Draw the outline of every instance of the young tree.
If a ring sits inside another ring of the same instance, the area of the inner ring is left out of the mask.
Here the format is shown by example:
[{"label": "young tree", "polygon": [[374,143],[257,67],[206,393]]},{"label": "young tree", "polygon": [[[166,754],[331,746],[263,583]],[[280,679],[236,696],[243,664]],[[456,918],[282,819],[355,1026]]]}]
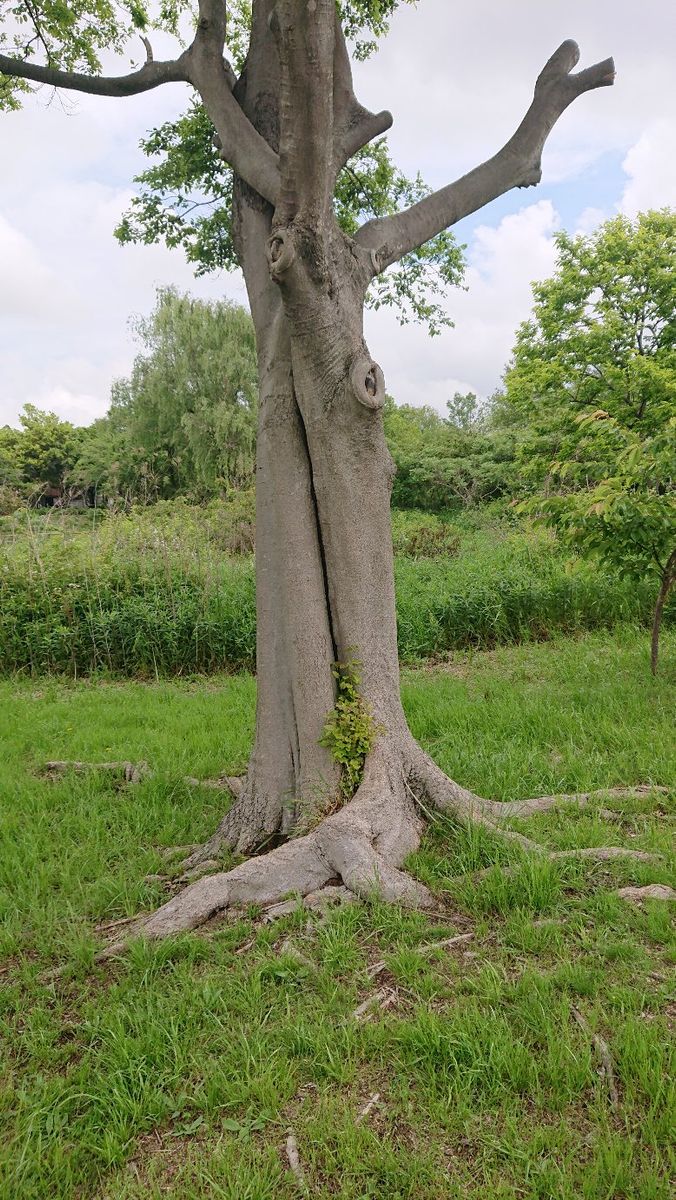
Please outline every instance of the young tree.
[{"label": "young tree", "polygon": [[581,551],[599,557],[633,579],[655,578],[657,593],[652,635],[651,668],[656,673],[661,616],[676,575],[676,498],[674,492],[674,464],[676,460],[676,285],[673,278],[676,253],[676,214],[665,210],[641,214],[633,221],[619,215],[585,238],[558,234],[558,266],[553,278],[534,286],[535,304],[532,318],[521,327],[506,382],[505,402],[522,423],[521,457],[523,474],[538,491],[524,506],[539,513]]},{"label": "young tree", "polygon": [[[392,124],[389,112],[369,113],[355,98],[345,33],[380,24],[397,5],[391,0],[253,0],[245,64],[238,78],[224,58],[228,5],[221,0],[199,0],[193,39],[175,60],[157,62],[150,51],[142,68],[118,79],[96,75],[96,45],[121,43],[123,31],[108,0],[96,0],[69,11],[59,30],[41,28],[30,15],[44,6],[15,3],[33,35],[31,46],[47,43],[47,64],[38,66],[15,42],[14,53],[0,56],[0,69],[7,77],[110,96],[126,96],[177,80],[193,86],[218,134],[222,155],[233,168],[233,246],[244,273],[256,332],[260,383],[257,455],[257,722],[254,748],[245,784],[202,857],[227,844],[242,852],[290,834],[304,805],[325,794],[330,815],[312,831],[232,870],[197,882],[143,924],[148,937],[194,926],[230,903],[274,900],[291,892],[310,893],[337,877],[360,895],[377,888],[385,898],[420,905],[432,902],[428,891],[400,870],[406,855],[418,845],[421,829],[417,798],[492,826],[518,809],[480,799],[447,778],[411,738],[400,701],[389,503],[393,469],[383,434],[384,378],[363,340],[363,308],[367,291],[391,266],[506,190],[537,184],[544,141],[565,109],[584,92],[613,83],[612,59],[573,74],[579,48],[568,40],[557,49],[537,77],[532,103],[512,137],[494,156],[461,178],[398,212],[375,218],[346,234],[333,208],[336,181],[343,165]],[[353,672],[332,666],[359,659],[361,734],[368,725],[369,745],[355,796],[336,809],[340,777],[323,732],[337,696],[347,708],[355,693]],[[139,25],[148,23],[144,6],[136,0],[130,8]],[[52,49],[58,32],[64,34],[61,50]]]}]

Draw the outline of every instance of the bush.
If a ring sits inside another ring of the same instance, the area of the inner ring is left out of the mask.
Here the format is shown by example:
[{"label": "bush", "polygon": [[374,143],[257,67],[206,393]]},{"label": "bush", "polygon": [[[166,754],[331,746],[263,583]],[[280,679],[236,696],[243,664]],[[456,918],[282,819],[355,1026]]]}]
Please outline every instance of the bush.
[{"label": "bush", "polygon": [[[34,515],[25,512],[0,519],[0,668],[5,671],[56,672],[77,675],[103,670],[126,676],[164,675],[255,668],[255,583],[252,557],[233,552],[250,546],[253,535],[252,497],[241,493],[230,502],[199,508],[177,501],[110,517],[95,513]],[[394,514],[395,566],[400,656],[404,662],[444,655],[456,649],[547,637],[559,629],[567,632],[650,620],[651,589],[625,583],[617,576],[576,559],[565,560],[552,534],[535,530],[493,510],[477,510],[452,522],[428,515]]]}]

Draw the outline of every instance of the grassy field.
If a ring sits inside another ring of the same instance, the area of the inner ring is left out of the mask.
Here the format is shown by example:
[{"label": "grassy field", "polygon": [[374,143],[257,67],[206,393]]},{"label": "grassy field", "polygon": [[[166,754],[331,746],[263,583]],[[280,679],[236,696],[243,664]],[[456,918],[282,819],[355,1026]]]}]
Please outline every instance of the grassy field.
[{"label": "grassy field", "polygon": [[[43,515],[25,512],[0,520],[0,671],[81,675],[97,671],[135,678],[253,668],[255,657],[255,591],[251,515],[243,502],[196,508],[176,501],[105,518],[92,513]],[[551,535],[492,508],[471,510],[447,520],[425,513],[392,513],[400,659],[409,663],[472,646],[484,648],[630,622],[645,625],[651,617],[658,585],[649,579],[639,586],[566,553]],[[665,625],[674,621],[676,600],[665,611]]]},{"label": "grassy field", "polygon": [[[439,913],[428,916],[354,902],[322,920],[297,913],[267,925],[254,910],[233,915],[199,933],[154,946],[137,943],[119,960],[95,967],[96,925],[153,907],[166,892],[143,877],[166,869],[160,847],[195,841],[212,831],[221,797],[191,793],[181,775],[242,770],[251,741],[255,684],[248,676],[155,682],[66,682],[49,679],[0,682],[2,889],[0,1020],[2,1027],[2,1200],[299,1200],[455,1200],[667,1200],[675,1091],[669,1057],[676,1007],[668,985],[675,943],[666,904],[633,905],[614,894],[623,883],[673,882],[673,810],[663,793],[590,811],[569,811],[525,821],[521,828],[554,848],[609,843],[653,850],[665,857],[655,864],[526,863],[500,843],[445,823],[433,827],[409,866],[439,894]],[[446,668],[410,670],[404,677],[405,704],[413,730],[446,770],[481,793],[506,800],[554,791],[676,781],[672,709],[676,636],[665,633],[662,676],[650,679],[644,635],[630,630],[456,656]],[[37,772],[45,757],[98,758],[146,758],[157,773],[137,786],[117,790],[103,777],[74,777],[47,784]],[[615,1111],[589,1034],[576,1022],[575,1009],[608,1043],[620,1097]],[[289,1170],[283,1149],[289,1128],[296,1135],[307,1191]],[[496,870],[469,887],[462,873],[509,860],[516,869],[507,877]],[[473,936],[445,951],[428,945],[458,932]],[[354,1010],[377,991],[383,1000],[358,1020]]]}]

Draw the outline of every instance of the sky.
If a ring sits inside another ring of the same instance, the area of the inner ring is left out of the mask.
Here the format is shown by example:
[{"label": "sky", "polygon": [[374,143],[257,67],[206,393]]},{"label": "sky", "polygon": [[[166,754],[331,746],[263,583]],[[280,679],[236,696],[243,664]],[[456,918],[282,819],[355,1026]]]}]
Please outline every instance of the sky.
[{"label": "sky", "polygon": [[[560,229],[588,233],[609,216],[676,204],[676,90],[673,83],[676,7],[664,0],[599,0],[420,0],[418,7],[399,10],[377,55],[366,64],[355,64],[356,94],[373,111],[389,108],[395,117],[390,142],[395,162],[409,174],[419,170],[430,186],[443,186],[495,152],[508,139],[529,105],[536,76],[559,42],[571,36],[581,45],[581,68],[613,54],[618,75],[614,86],[580,96],[558,122],[545,148],[541,186],[509,193],[454,227],[467,257],[466,290],[454,289],[443,303],[455,326],[431,340],[423,326],[400,326],[391,310],[366,314],[366,336],[372,355],[383,367],[388,391],[399,403],[430,404],[442,412],[455,391],[471,390],[486,398],[498,387],[520,323],[531,310],[531,282],[550,276],[555,264],[554,234]],[[20,113],[0,114],[0,423],[14,424],[27,401],[83,425],[106,412],[112,380],[128,373],[138,348],[129,326],[130,317],[152,310],[156,287],[172,284],[205,299],[225,297],[247,303],[241,275],[224,273],[198,280],[181,252],[158,246],[119,247],[112,231],[133,196],[133,177],[147,164],[137,144],[147,130],[185,110],[189,89],[180,83],[124,100],[69,95],[61,99],[45,88],[29,98]],[[116,66],[121,74],[129,69],[127,58]]]}]

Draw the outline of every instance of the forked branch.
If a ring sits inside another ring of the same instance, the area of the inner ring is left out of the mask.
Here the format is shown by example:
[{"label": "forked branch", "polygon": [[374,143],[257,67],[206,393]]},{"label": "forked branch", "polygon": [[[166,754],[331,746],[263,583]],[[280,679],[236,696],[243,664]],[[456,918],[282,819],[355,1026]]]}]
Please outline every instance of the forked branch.
[{"label": "forked branch", "polygon": [[189,82],[189,52],[185,51],[177,60],[157,61],[149,58],[139,70],[117,77],[99,76],[61,70],[47,65],[41,65],[28,60],[17,59],[0,54],[0,74],[10,77],[20,78],[58,88],[90,94],[117,98],[136,95],[170,82]]},{"label": "forked branch", "polygon": [[435,192],[402,213],[368,222],[357,233],[356,242],[372,251],[375,272],[384,269],[461,219],[512,188],[536,185],[541,179],[541,155],[546,140],[557,120],[575,98],[587,91],[612,84],[615,77],[614,61],[610,58],[576,74],[570,74],[580,57],[576,42],[568,40],[563,43],[549,60],[538,77],[531,106],[513,136],[496,155],[455,182]]}]

